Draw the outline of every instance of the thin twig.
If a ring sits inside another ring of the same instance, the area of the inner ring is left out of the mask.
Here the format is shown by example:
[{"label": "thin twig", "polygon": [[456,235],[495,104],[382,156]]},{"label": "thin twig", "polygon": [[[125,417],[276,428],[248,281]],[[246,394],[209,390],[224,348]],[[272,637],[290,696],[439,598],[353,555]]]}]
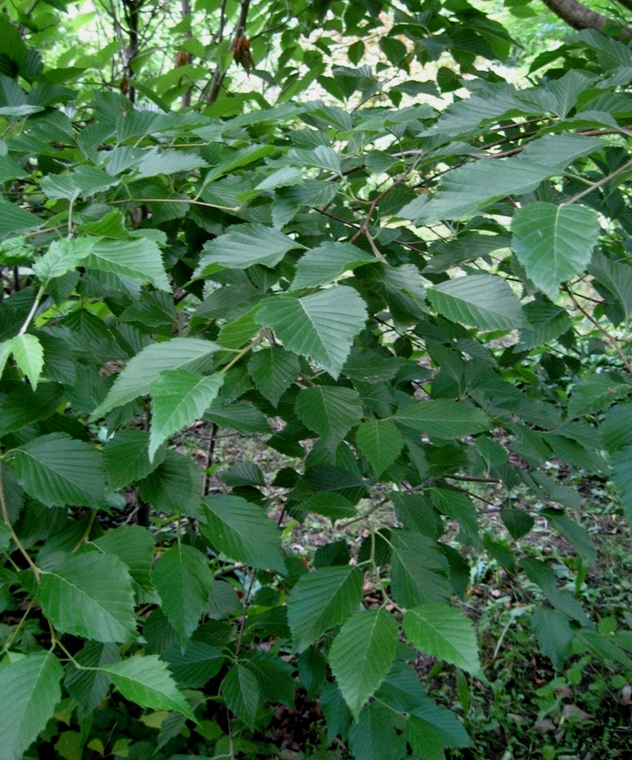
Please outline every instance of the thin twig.
[{"label": "thin twig", "polygon": [[559,206],[565,206],[570,205],[608,182],[615,177],[632,167],[632,160],[605,176],[582,191],[578,193],[566,201],[562,202]]},{"label": "thin twig", "polygon": [[39,583],[40,577],[40,571],[20,541],[15,531],[11,522],[6,501],[3,482],[2,462],[0,459],[0,503],[2,511],[3,519],[5,523],[11,532],[12,538],[18,549],[24,557],[29,565],[33,570],[36,581]]},{"label": "thin twig", "polygon": [[616,350],[623,362],[629,374],[632,374],[632,366],[621,348],[617,339],[601,326],[595,318],[581,306],[568,286],[563,286],[563,290],[568,294],[576,308],[598,329]]}]

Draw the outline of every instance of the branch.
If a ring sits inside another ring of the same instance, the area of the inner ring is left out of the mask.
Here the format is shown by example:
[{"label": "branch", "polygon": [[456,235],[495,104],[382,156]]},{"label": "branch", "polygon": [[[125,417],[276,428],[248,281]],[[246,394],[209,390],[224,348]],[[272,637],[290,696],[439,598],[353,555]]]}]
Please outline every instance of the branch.
[{"label": "branch", "polygon": [[[617,22],[607,17],[593,11],[580,3],[576,0],[543,0],[544,4],[556,15],[573,28],[578,30],[591,29],[603,34],[606,26],[617,26]],[[632,36],[632,30],[622,26],[618,36],[621,38],[628,38]]]},{"label": "branch", "polygon": [[[222,70],[221,63],[218,63],[211,80],[207,98],[207,103],[213,103],[217,100],[226,71]],[[250,0],[241,0],[241,4],[239,17],[235,26],[233,37],[239,34],[243,35],[245,31],[250,2]]]}]

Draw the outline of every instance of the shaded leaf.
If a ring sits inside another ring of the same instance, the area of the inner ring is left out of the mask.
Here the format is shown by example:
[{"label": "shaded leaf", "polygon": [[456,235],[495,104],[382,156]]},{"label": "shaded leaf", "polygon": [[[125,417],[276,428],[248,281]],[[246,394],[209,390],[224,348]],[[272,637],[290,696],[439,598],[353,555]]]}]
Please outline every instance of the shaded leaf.
[{"label": "shaded leaf", "polygon": [[353,715],[357,719],[361,709],[368,700],[373,695],[388,673],[395,655],[398,636],[397,624],[392,614],[383,609],[366,611],[355,615],[343,625],[333,642],[329,657],[332,670],[343,696]]},{"label": "shaded leaf", "polygon": [[312,573],[302,575],[291,594],[288,603],[288,619],[295,645],[299,651],[304,650],[330,628],[343,623],[355,612],[359,609],[362,597],[362,574],[359,569],[349,566],[333,566],[323,568]]},{"label": "shaded leaf", "polygon": [[64,672],[59,660],[50,651],[33,653],[4,667],[0,672],[0,692],[3,696],[3,708],[0,712],[0,728],[2,739],[0,746],[0,760],[21,760],[24,752],[45,727],[61,697],[60,682]]}]

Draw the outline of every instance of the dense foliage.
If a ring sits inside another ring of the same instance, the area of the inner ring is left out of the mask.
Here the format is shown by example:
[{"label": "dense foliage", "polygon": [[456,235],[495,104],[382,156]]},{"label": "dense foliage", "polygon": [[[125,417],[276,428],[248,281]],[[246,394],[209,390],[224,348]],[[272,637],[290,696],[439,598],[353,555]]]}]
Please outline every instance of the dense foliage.
[{"label": "dense foliage", "polygon": [[[482,556],[521,578],[532,602],[531,631],[555,667],[585,653],[632,672],[630,618],[605,631],[582,607],[580,591],[597,553],[588,532],[572,518],[583,502],[579,491],[547,473],[550,461],[616,486],[627,518],[632,517],[632,390],[628,322],[632,307],[632,216],[629,205],[632,50],[619,26],[573,32],[531,61],[527,86],[511,85],[502,66],[517,51],[506,28],[464,1],[196,3],[194,7],[130,0],[78,16],[74,4],[9,3],[0,17],[0,260],[3,282],[0,322],[1,549],[0,759],[57,755],[71,760],[113,754],[135,758],[275,756],[272,728],[280,707],[317,699],[329,747],[358,760],[438,759],[471,743],[458,717],[427,694],[415,665],[419,653],[452,665],[465,689],[468,677],[484,680],[475,629],[464,607],[474,558]],[[212,453],[222,429],[255,436],[284,462],[272,483],[252,460],[218,471]],[[359,524],[366,527],[359,549],[335,539],[306,559],[288,539],[312,513],[336,524],[338,535]],[[545,518],[572,547],[570,583],[529,550],[534,518]],[[502,495],[502,535],[479,526],[481,487],[492,483]],[[110,45],[97,44],[94,30],[114,35]],[[528,491],[538,507],[525,509],[518,497]]]}]

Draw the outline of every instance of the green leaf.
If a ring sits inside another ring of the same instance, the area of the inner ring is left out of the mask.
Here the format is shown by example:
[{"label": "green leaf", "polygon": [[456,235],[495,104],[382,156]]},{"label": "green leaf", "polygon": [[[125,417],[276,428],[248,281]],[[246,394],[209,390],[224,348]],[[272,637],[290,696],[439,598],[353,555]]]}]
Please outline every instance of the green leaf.
[{"label": "green leaf", "polygon": [[285,566],[281,552],[280,531],[276,524],[270,520],[261,508],[236,496],[221,495],[204,498],[204,517],[200,525],[201,530],[211,543],[230,558],[261,569],[270,569],[282,574],[286,572]]},{"label": "green leaf", "polygon": [[115,556],[96,552],[87,552],[70,556],[52,570],[42,574],[36,597],[45,615],[59,631],[103,642],[122,642],[132,640],[136,637],[136,622],[134,612],[134,599],[131,578],[125,565]]},{"label": "green leaf", "polygon": [[284,704],[290,708],[294,708],[294,694],[297,685],[292,677],[293,667],[271,651],[254,650],[247,653],[244,657],[243,664],[255,674],[265,701]]},{"label": "green leaf", "polygon": [[11,354],[12,346],[12,341],[8,340],[0,343],[0,378],[4,371],[7,362]]},{"label": "green leaf", "polygon": [[613,477],[613,481],[618,490],[625,515],[628,520],[632,522],[632,446],[628,445],[621,449],[612,457]]},{"label": "green leaf", "polygon": [[9,392],[0,405],[0,429],[3,435],[20,429],[37,421],[47,419],[53,415],[62,402],[64,390],[62,386],[55,383],[41,383],[37,391],[33,391],[29,385],[25,383],[14,384],[13,389]]},{"label": "green leaf", "polygon": [[632,390],[628,384],[615,381],[603,375],[587,375],[581,379],[574,388],[568,407],[569,417],[577,417],[602,411],[618,400],[627,396]]},{"label": "green leaf", "polygon": [[138,483],[141,498],[152,505],[158,511],[169,513],[183,513],[197,518],[202,516],[201,499],[202,473],[191,458],[178,453],[172,450],[168,450],[162,463],[144,479]]},{"label": "green leaf", "polygon": [[225,659],[221,652],[214,646],[206,642],[192,638],[188,643],[184,651],[178,646],[172,647],[162,656],[168,663],[176,681],[181,688],[201,688],[220,671]]},{"label": "green leaf", "polygon": [[280,347],[271,347],[254,352],[247,363],[248,371],[254,382],[257,390],[276,408],[281,397],[297,378],[300,373],[300,363],[298,358],[295,354]]},{"label": "green leaf", "polygon": [[553,300],[557,297],[561,283],[584,271],[591,258],[592,252],[598,241],[601,231],[597,213],[588,207],[575,205],[567,206],[536,202],[527,205],[516,212],[512,221],[512,246],[518,259],[523,265],[530,280]]},{"label": "green leaf", "polygon": [[101,665],[99,671],[108,675],[114,684],[125,698],[143,707],[159,710],[177,711],[194,721],[195,717],[183,694],[179,692],[164,662],[157,655],[135,655],[129,658],[113,664]]},{"label": "green leaf", "polygon": [[360,608],[362,596],[362,572],[357,568],[349,566],[334,566],[323,568],[301,576],[290,596],[288,603],[288,621],[297,650],[302,651],[314,642],[329,629],[344,622]]},{"label": "green leaf", "polygon": [[625,445],[632,443],[632,403],[623,403],[612,406],[605,414],[604,420],[600,427],[601,436],[605,446],[609,452],[613,452]]},{"label": "green leaf", "polygon": [[525,323],[519,300],[508,285],[501,278],[485,274],[455,278],[435,286],[427,291],[429,300],[439,313],[453,321],[485,330],[510,330],[523,327]]},{"label": "green leaf", "polygon": [[207,605],[213,582],[213,576],[207,560],[203,554],[192,546],[176,544],[159,559],[154,569],[154,581],[162,601],[162,610],[171,624],[178,633],[183,647],[197,626],[201,615]]},{"label": "green leaf", "polygon": [[392,549],[392,558],[391,581],[393,594],[397,602],[404,607],[414,607],[421,603],[427,604],[447,600],[452,593],[447,576],[447,562],[435,541],[420,533],[394,529],[391,533]]},{"label": "green leaf", "polygon": [[523,312],[528,322],[528,327],[523,329],[521,333],[521,340],[518,348],[526,350],[538,347],[555,339],[572,328],[572,322],[566,310],[554,304],[542,301],[534,301],[523,306]]},{"label": "green leaf", "polygon": [[406,731],[405,736],[413,751],[415,753],[425,760],[445,760],[444,745],[440,735],[431,724],[413,715],[408,718],[406,725]]},{"label": "green leaf", "polygon": [[182,369],[163,371],[150,388],[152,399],[152,412],[149,451],[150,462],[162,443],[175,433],[196,420],[201,418],[219,392],[224,380],[224,374],[215,374],[207,377]]},{"label": "green leaf", "polygon": [[351,244],[325,241],[318,247],[307,251],[299,260],[295,277],[292,283],[291,290],[298,290],[304,288],[310,288],[331,283],[346,272],[368,263],[375,263],[375,258]]},{"label": "green leaf", "polygon": [[428,224],[444,219],[457,220],[472,214],[493,202],[509,195],[522,195],[534,191],[544,179],[562,172],[571,161],[604,146],[602,140],[570,135],[549,135],[531,142],[519,157],[494,160],[479,160],[451,170],[442,178],[438,190],[430,201],[425,203],[417,198],[398,212],[400,217],[417,220],[417,224]]},{"label": "green leaf", "polygon": [[450,440],[486,431],[491,427],[491,420],[481,409],[456,401],[446,400],[419,401],[408,405],[399,410],[391,419],[404,426],[409,427],[429,436]]},{"label": "green leaf", "polygon": [[154,558],[154,540],[150,531],[137,525],[123,525],[117,528],[110,530],[91,543],[101,551],[118,557],[127,567],[131,577],[138,587],[147,593],[152,594],[155,590],[153,585],[151,571]]},{"label": "green leaf", "polygon": [[359,394],[354,390],[348,388],[323,386],[314,386],[299,392],[295,408],[298,417],[306,426],[317,433],[322,438],[325,445],[333,449],[340,443],[351,428],[361,421],[362,413],[362,407]]},{"label": "green leaf", "polygon": [[204,418],[214,422],[220,427],[229,428],[240,434],[259,433],[270,433],[270,426],[264,414],[254,406],[245,402],[226,403],[220,395],[212,404],[208,412],[204,414]]},{"label": "green leaf", "polygon": [[[65,686],[71,696],[78,704],[78,711],[80,716],[88,716],[98,707],[106,696],[110,686],[110,680],[106,675],[95,670],[79,670],[70,662],[66,670]],[[81,665],[92,668],[120,661],[119,646],[114,644],[105,644],[98,642],[87,642],[81,650],[74,655],[76,661]]]},{"label": "green leaf", "polygon": [[258,308],[258,306],[234,320],[222,326],[217,337],[218,344],[225,348],[233,350],[237,350],[250,340],[261,330],[255,320],[255,316]]},{"label": "green leaf", "polygon": [[374,420],[363,423],[358,429],[356,435],[356,440],[360,450],[368,460],[377,475],[381,475],[398,457],[405,441],[395,425],[390,422],[382,420]]},{"label": "green leaf", "polygon": [[532,630],[543,654],[550,658],[556,668],[560,669],[572,653],[571,645],[574,635],[569,623],[568,618],[555,610],[541,606],[532,614],[530,622]]},{"label": "green leaf", "polygon": [[194,274],[193,279],[203,278],[216,270],[216,265],[232,269],[245,269],[254,265],[258,264],[271,268],[280,262],[288,251],[303,246],[277,230],[265,226],[261,224],[248,224],[231,228],[227,233],[216,238],[205,245],[203,250],[204,254]]},{"label": "green leaf", "polygon": [[352,345],[354,336],[361,331],[367,318],[366,306],[356,291],[347,286],[339,286],[297,299],[286,296],[277,296],[264,300],[257,315],[257,321],[264,326],[271,327],[287,348],[303,356],[310,357],[336,379],[342,370]]},{"label": "green leaf", "polygon": [[103,462],[109,487],[115,491],[133,482],[142,480],[157,468],[165,460],[165,452],[164,448],[155,452],[152,463],[149,458],[149,435],[141,430],[127,430],[119,432],[107,441],[103,449]]},{"label": "green leaf", "polygon": [[131,359],[117,378],[104,402],[92,413],[92,419],[97,419],[116,407],[127,403],[142,395],[149,393],[151,387],[164,370],[187,369],[193,372],[199,369],[218,348],[215,343],[195,338],[175,338],[167,342],[150,344]]},{"label": "green leaf", "polygon": [[71,271],[91,253],[95,240],[87,237],[78,237],[53,241],[49,247],[48,251],[33,264],[33,269],[38,278],[43,282],[60,277]]},{"label": "green leaf", "polygon": [[341,629],[334,640],[330,652],[330,664],[344,698],[356,721],[362,708],[373,695],[386,676],[394,659],[398,638],[397,624],[392,614],[383,609],[362,612],[352,617]]},{"label": "green leaf", "polygon": [[475,632],[469,619],[459,610],[446,604],[436,603],[421,605],[406,612],[403,621],[404,630],[412,643],[422,652],[446,661],[471,673],[478,673],[481,667],[478,657],[478,649]]},{"label": "green leaf", "polygon": [[104,506],[104,479],[101,456],[93,446],[82,441],[75,440],[62,433],[53,433],[32,440],[15,450],[15,467],[19,482],[30,495],[50,507],[70,505],[82,507],[87,506],[97,508]]},{"label": "green leaf", "polygon": [[167,175],[183,172],[188,172],[194,169],[209,166],[200,156],[191,151],[184,152],[180,150],[163,150],[159,152],[156,147],[146,153],[138,165],[136,178],[157,176],[162,174]]},{"label": "green leaf", "polygon": [[326,493],[316,494],[301,502],[296,509],[306,512],[313,512],[324,516],[334,521],[347,518],[354,518],[357,514],[357,509],[350,501],[340,494],[331,493]]},{"label": "green leaf", "polygon": [[82,165],[68,174],[48,174],[42,179],[41,184],[42,189],[48,198],[55,200],[65,199],[72,202],[80,196],[90,196],[103,191],[120,183],[120,179],[111,176],[98,167],[89,165]]},{"label": "green leaf", "polygon": [[3,707],[0,713],[0,730],[2,738],[0,745],[0,760],[21,760],[25,751],[45,727],[61,697],[60,683],[64,671],[58,659],[50,651],[33,653],[3,668],[0,672],[0,692],[3,696]]},{"label": "green leaf", "polygon": [[366,706],[361,713],[358,720],[351,726],[349,733],[349,740],[353,756],[357,760],[402,760],[406,754],[406,748],[403,735],[396,732],[393,711],[387,706],[377,702],[373,702]]},{"label": "green leaf", "polygon": [[243,665],[238,663],[232,666],[222,682],[221,689],[227,707],[250,728],[254,730],[257,712],[262,704],[262,696],[258,681],[254,673]]},{"label": "green leaf", "polygon": [[15,234],[32,230],[43,226],[44,220],[32,213],[21,208],[17,205],[6,200],[0,196],[0,238],[11,236]]},{"label": "green leaf", "polygon": [[106,239],[96,242],[86,263],[87,266],[98,270],[150,283],[158,289],[170,292],[171,287],[165,271],[159,246],[153,241],[146,237],[142,237],[137,239],[125,240]]},{"label": "green leaf", "polygon": [[25,374],[34,390],[35,390],[44,366],[44,350],[39,340],[36,336],[26,333],[11,338],[11,351],[14,358],[19,369]]}]

